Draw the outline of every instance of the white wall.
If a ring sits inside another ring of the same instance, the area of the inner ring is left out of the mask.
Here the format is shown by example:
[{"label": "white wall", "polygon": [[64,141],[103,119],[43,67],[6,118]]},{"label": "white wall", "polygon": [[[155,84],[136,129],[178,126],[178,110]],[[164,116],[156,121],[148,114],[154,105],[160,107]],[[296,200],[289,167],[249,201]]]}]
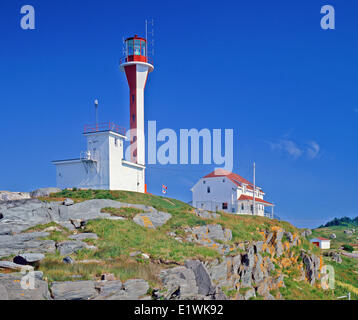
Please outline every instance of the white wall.
[{"label": "white wall", "polygon": [[322,241],[321,239],[320,245],[321,249],[330,249],[330,241]]},{"label": "white wall", "polygon": [[[228,209],[225,211],[232,212],[233,208],[236,212],[236,185],[226,177],[214,177],[212,178],[201,178],[197,184],[196,183],[192,189],[193,203],[194,207],[202,208],[208,210],[215,210],[215,208],[212,208],[210,202],[212,202],[218,205],[220,210],[222,210],[222,203],[228,203]],[[210,187],[210,193],[206,192],[208,187]]]},{"label": "white wall", "polygon": [[80,184],[86,180],[87,175],[84,167],[81,161],[77,160],[78,161],[72,161],[56,164],[56,175],[57,187],[63,189],[68,188],[79,187],[79,183]]},{"label": "white wall", "polygon": [[80,188],[100,189],[123,190],[141,192],[145,192],[145,169],[141,167],[123,160],[124,156],[124,137],[116,133],[107,131],[86,134],[87,140],[87,151],[88,149],[94,162],[82,161],[81,160],[56,162],[57,180],[57,186],[60,188],[71,188],[75,187]]}]

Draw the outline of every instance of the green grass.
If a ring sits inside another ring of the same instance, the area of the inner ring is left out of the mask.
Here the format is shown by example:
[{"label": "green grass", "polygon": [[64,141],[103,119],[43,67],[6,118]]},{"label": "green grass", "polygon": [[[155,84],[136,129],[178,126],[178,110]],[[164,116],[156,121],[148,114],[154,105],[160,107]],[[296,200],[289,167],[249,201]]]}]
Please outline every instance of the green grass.
[{"label": "green grass", "polygon": [[[224,228],[228,228],[232,230],[233,238],[230,243],[245,241],[252,241],[261,240],[262,236],[259,231],[265,229],[269,229],[274,226],[279,226],[288,231],[294,233],[298,230],[287,222],[283,221],[271,220],[265,217],[238,215],[234,215],[222,212],[219,213],[220,218],[216,219],[205,219],[198,217],[194,214],[194,208],[184,202],[174,199],[155,195],[124,191],[92,190],[65,190],[51,195],[53,200],[66,197],[81,201],[98,198],[106,198],[132,204],[142,204],[151,206],[160,211],[164,211],[172,214],[172,218],[163,226],[159,229],[165,232],[170,231],[176,232],[180,234],[184,228],[216,223],[221,224]],[[133,209],[120,208],[122,209],[106,208],[102,211],[125,217],[132,218],[137,212]]]},{"label": "green grass", "polygon": [[128,207],[114,208],[110,207],[106,207],[101,210],[101,212],[108,213],[112,216],[117,216],[121,217],[128,218],[132,219],[137,214],[144,212],[145,211],[136,208]]},{"label": "green grass", "polygon": [[340,226],[333,226],[329,227],[319,228],[312,230],[312,234],[309,238],[309,239],[313,239],[313,238],[318,236],[323,237],[330,239],[330,235],[333,233],[337,235],[336,239],[331,239],[331,248],[333,249],[337,249],[341,247],[342,245],[347,244],[358,244],[358,232],[354,233],[350,235],[344,233],[344,230],[351,229],[353,228],[358,229],[356,226],[350,226],[352,225],[346,226],[342,225]]},{"label": "green grass", "polygon": [[37,231],[38,232],[43,231],[48,228],[51,227],[55,227],[61,231],[53,230],[55,231],[48,231],[50,235],[46,237],[40,238],[43,240],[53,240],[56,242],[60,242],[68,240],[68,236],[72,234],[68,229],[54,222],[49,223],[35,226],[28,229],[23,232],[33,232]]},{"label": "green grass", "polygon": [[358,299],[358,259],[349,258],[342,255],[342,263],[340,264],[334,262],[329,258],[324,258],[325,264],[333,266],[335,274],[336,286],[337,296],[347,294],[347,289],[339,283],[348,284],[352,286],[357,289],[351,291],[352,299]]},{"label": "green grass", "polygon": [[130,220],[123,220],[115,221],[103,219],[90,221],[86,227],[86,231],[96,233],[100,238],[94,241],[98,249],[96,252],[91,251],[86,254],[89,258],[100,259],[115,258],[121,255],[129,255],[131,252],[139,250],[150,255],[151,259],[160,259],[179,263],[183,263],[186,258],[215,258],[219,256],[216,250],[200,246],[193,243],[181,243],[169,236],[161,230],[156,230],[142,227]]},{"label": "green grass", "polygon": [[99,263],[95,261],[87,263],[80,263],[80,256],[74,254],[70,256],[78,261],[74,264],[64,264],[62,261],[63,258],[57,254],[50,254],[42,261],[39,270],[44,271],[44,277],[48,282],[57,281],[97,280],[100,280],[101,275],[105,273],[112,273],[118,279],[124,281],[135,278],[139,278],[147,280],[151,286],[155,287],[160,284],[158,277],[159,269],[160,269],[158,264],[148,263],[139,263],[135,260],[127,257],[119,257],[115,259],[110,259],[102,261]]},{"label": "green grass", "polygon": [[[122,191],[92,190],[65,190],[50,196],[46,201],[61,200],[67,197],[79,202],[91,199],[98,199],[105,198],[133,204],[142,204],[151,206],[158,210],[170,213],[172,217],[162,226],[156,229],[149,229],[138,225],[132,221],[133,216],[143,211],[138,209],[125,207],[118,209],[105,207],[102,211],[113,215],[125,217],[127,220],[119,220],[97,219],[88,222],[83,232],[95,232],[99,238],[86,241],[96,246],[97,250],[84,249],[70,256],[77,261],[90,260],[90,263],[77,263],[73,265],[64,264],[58,253],[46,255],[40,266],[49,281],[62,280],[97,279],[104,273],[112,273],[119,279],[123,281],[132,278],[141,278],[149,281],[151,288],[160,286],[158,275],[160,269],[184,263],[185,259],[199,259],[207,261],[221,256],[215,249],[209,248],[190,242],[179,242],[166,234],[170,231],[185,239],[184,228],[212,224],[219,224],[232,230],[233,238],[227,243],[231,244],[247,241],[255,241],[264,239],[261,231],[279,227],[296,235],[300,231],[288,222],[273,220],[263,217],[239,215],[232,215],[220,211],[218,219],[204,219],[195,215],[194,208],[178,200],[154,195]],[[282,295],[284,299],[336,299],[336,297],[347,293],[347,285],[358,288],[357,260],[342,257],[343,261],[341,265],[335,263],[326,258],[325,263],[334,266],[337,280],[335,289],[325,291],[316,286],[311,286],[303,281],[298,281],[299,274],[297,265],[279,270],[278,261],[274,263],[276,267],[274,273],[281,272],[286,273],[285,282],[286,287],[278,289]],[[352,238],[343,233],[347,226],[316,229],[310,238],[317,236],[329,237],[332,232],[336,233],[338,239],[332,242],[337,247],[344,243],[351,243]],[[48,224],[35,227],[28,231],[41,231],[50,226],[56,226],[61,228],[61,232],[55,231],[50,232],[49,240],[61,241],[66,240],[70,232],[55,224]],[[300,246],[292,248],[293,254],[298,255],[301,248],[308,250],[317,255],[321,255],[321,249],[311,245],[307,239],[302,239]],[[151,259],[145,259],[140,255],[130,258],[130,252],[140,251],[149,255]],[[231,297],[235,296],[236,291],[223,287],[224,292]],[[357,299],[357,295],[352,291],[352,299]],[[79,275],[81,278],[72,278],[71,275]],[[236,254],[235,250],[230,254]]]}]

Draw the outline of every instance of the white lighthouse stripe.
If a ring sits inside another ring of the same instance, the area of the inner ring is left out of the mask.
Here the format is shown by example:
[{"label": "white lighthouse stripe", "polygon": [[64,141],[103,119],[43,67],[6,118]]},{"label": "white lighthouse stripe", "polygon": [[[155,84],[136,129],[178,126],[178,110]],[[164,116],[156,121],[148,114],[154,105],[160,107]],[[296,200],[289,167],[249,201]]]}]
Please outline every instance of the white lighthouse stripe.
[{"label": "white lighthouse stripe", "polygon": [[144,90],[147,78],[148,72],[148,65],[137,64],[136,67],[136,108],[137,142],[137,163],[145,165],[145,145],[144,124]]}]

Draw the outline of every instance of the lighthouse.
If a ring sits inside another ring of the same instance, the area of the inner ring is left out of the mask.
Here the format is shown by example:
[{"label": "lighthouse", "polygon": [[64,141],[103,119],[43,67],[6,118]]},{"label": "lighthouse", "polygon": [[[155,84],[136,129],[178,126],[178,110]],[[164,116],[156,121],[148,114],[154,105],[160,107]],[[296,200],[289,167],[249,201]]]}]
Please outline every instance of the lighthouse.
[{"label": "lighthouse", "polygon": [[125,41],[125,57],[121,59],[120,65],[120,69],[125,72],[129,88],[130,112],[130,145],[131,162],[133,162],[145,166],[145,146],[144,123],[144,91],[148,75],[148,74],[154,70],[154,66],[149,60],[147,52],[147,40],[136,35],[133,37],[127,38]]},{"label": "lighthouse", "polygon": [[80,152],[80,157],[68,159],[51,161],[56,167],[56,174],[57,186],[62,189],[67,188],[73,188],[123,190],[146,193],[145,174],[145,147],[144,124],[144,90],[148,75],[154,68],[147,55],[147,40],[136,35],[125,40],[125,55],[120,62],[120,70],[125,72],[130,91],[130,129],[129,133],[130,151],[130,160],[125,155],[125,145],[129,136],[125,129],[111,121],[99,123],[97,114],[98,100],[95,99],[96,123],[85,125],[83,133],[87,140],[87,149]]}]

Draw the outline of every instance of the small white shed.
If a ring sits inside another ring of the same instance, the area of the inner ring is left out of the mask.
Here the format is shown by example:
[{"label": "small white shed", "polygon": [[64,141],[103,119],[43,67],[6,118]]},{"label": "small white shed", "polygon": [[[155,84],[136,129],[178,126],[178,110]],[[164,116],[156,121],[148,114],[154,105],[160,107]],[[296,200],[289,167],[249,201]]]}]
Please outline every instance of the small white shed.
[{"label": "small white shed", "polygon": [[312,239],[311,238],[310,242],[319,247],[322,249],[330,249],[330,239],[325,238],[321,237],[317,237]]}]

